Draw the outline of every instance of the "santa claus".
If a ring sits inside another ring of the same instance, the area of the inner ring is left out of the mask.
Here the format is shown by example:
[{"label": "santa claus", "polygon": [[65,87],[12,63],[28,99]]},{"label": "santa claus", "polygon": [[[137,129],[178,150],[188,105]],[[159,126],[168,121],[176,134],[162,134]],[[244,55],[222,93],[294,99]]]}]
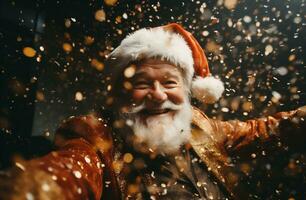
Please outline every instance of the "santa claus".
[{"label": "santa claus", "polygon": [[[190,99],[194,97],[204,103],[213,103],[221,97],[224,87],[222,81],[214,77],[210,73],[206,57],[202,49],[194,37],[179,25],[174,23],[162,27],[141,29],[127,36],[115,50],[110,54],[106,65],[109,84],[107,88],[109,95],[107,104],[114,113],[114,118],[110,120],[88,116],[74,117],[64,121],[56,133],[55,142],[58,149],[43,157],[19,163],[2,179],[10,183],[0,186],[11,192],[1,193],[5,198],[8,194],[11,198],[60,199],[228,199],[246,199],[247,195],[239,184],[240,172],[230,158],[229,154],[255,141],[265,142],[269,139],[281,136],[279,125],[283,120],[294,120],[297,128],[302,125],[305,112],[304,108],[244,122],[236,120],[225,122],[208,118],[202,111],[192,106]],[[15,183],[20,187],[8,187]]]}]

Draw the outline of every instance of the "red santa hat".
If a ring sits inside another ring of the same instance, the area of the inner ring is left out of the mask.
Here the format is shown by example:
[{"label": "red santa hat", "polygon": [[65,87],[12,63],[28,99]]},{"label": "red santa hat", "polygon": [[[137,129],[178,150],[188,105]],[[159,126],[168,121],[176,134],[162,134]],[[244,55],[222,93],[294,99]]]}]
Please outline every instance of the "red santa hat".
[{"label": "red santa hat", "polygon": [[186,31],[183,27],[176,23],[172,23],[167,25],[153,28],[144,28],[136,31],[126,37],[121,43],[110,55],[110,59],[118,61],[114,64],[120,66],[113,66],[112,69],[115,70],[123,67],[127,67],[127,63],[148,58],[158,58],[169,61],[171,63],[182,69],[186,83],[190,89],[193,97],[205,103],[213,103],[220,98],[224,90],[223,82],[218,79],[211,76],[206,56],[203,50],[197,41],[190,32]]}]

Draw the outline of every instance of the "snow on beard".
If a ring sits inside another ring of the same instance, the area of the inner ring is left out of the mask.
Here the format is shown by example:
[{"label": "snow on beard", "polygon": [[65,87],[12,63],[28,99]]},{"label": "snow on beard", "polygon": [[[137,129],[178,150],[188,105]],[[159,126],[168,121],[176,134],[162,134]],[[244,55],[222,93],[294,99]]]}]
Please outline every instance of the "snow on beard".
[{"label": "snow on beard", "polygon": [[174,111],[174,114],[167,114],[147,116],[145,118],[141,115],[141,111],[142,111],[146,108],[144,103],[138,106],[131,107],[128,113],[124,113],[125,120],[132,120],[131,126],[135,137],[133,141],[135,150],[143,152],[147,152],[149,151],[158,154],[171,154],[177,152],[181,145],[188,141],[190,137],[191,133],[191,126],[192,114],[191,105],[188,99],[179,105],[174,104],[168,100],[163,103],[158,109],[169,109]]}]

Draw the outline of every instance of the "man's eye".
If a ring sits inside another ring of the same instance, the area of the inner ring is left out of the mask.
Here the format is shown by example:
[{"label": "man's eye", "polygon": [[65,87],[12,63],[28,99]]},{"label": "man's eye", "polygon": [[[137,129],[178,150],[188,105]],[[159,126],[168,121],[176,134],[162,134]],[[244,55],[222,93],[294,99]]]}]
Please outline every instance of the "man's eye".
[{"label": "man's eye", "polygon": [[150,85],[148,82],[140,81],[139,82],[135,82],[134,84],[134,88],[139,89],[145,89],[151,86]]},{"label": "man's eye", "polygon": [[172,87],[170,88],[175,87],[179,84],[175,81],[168,80],[170,81],[166,81],[162,84],[166,87]]}]

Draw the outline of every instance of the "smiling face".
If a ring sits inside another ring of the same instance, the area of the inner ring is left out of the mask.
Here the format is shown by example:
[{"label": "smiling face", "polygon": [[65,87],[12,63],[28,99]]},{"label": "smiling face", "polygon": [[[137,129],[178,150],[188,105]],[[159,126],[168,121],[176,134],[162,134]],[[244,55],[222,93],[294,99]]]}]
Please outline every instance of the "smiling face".
[{"label": "smiling face", "polygon": [[144,104],[145,108],[141,113],[145,116],[164,114],[173,111],[162,107],[162,103],[168,102],[174,105],[178,105],[182,104],[185,100],[187,95],[184,84],[181,72],[178,68],[168,62],[163,61],[156,59],[150,59],[139,64],[132,80],[132,84],[133,86],[131,94],[133,103],[137,106]]},{"label": "smiling face", "polygon": [[[182,72],[175,66],[170,63],[156,59],[148,59],[138,64],[134,75],[131,80],[132,88],[128,93],[132,100],[131,102],[126,97],[125,100],[128,105],[125,104],[126,109],[120,109],[120,119],[125,120],[132,131],[133,135],[132,142],[135,149],[143,152],[166,153],[172,153],[177,151],[181,145],[187,141],[190,136],[190,128],[192,115],[190,103],[186,86],[184,82]],[[123,131],[123,135],[128,135],[125,129]]]}]

